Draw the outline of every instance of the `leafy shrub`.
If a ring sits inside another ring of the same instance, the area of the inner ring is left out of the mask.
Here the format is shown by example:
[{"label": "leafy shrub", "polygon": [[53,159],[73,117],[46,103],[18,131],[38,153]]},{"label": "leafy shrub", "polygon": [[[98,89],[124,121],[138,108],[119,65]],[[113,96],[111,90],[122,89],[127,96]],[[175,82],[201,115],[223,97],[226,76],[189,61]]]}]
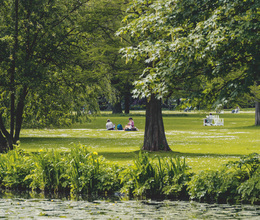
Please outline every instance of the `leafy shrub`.
[{"label": "leafy shrub", "polygon": [[203,171],[193,177],[189,184],[188,190],[191,198],[199,201],[208,202],[244,202],[248,203],[249,202],[254,203],[259,202],[260,182],[260,177],[259,173],[260,167],[260,159],[258,154],[251,154],[241,158],[239,161],[227,163],[224,168],[219,171]]},{"label": "leafy shrub", "polygon": [[241,200],[247,202],[249,202],[253,204],[255,203],[259,204],[260,202],[260,167],[258,167],[258,168],[251,177],[251,178],[246,181],[240,185],[239,189],[238,187],[238,192],[241,196]]},{"label": "leafy shrub", "polygon": [[28,156],[21,150],[18,147],[13,150],[5,154],[0,154],[0,187],[2,188],[15,189],[24,189],[29,188],[30,182],[29,180],[26,180],[26,176],[30,174],[31,166],[32,163]]},{"label": "leafy shrub", "polygon": [[193,174],[193,173],[188,172],[189,168],[185,161],[185,159],[182,160],[178,157],[174,158],[168,158],[164,160],[163,166],[165,167],[165,171],[166,173],[164,179],[164,185],[163,192],[165,195],[177,198],[181,198],[183,199],[188,198],[187,188],[187,184],[188,182],[191,178]]},{"label": "leafy shrub", "polygon": [[71,193],[75,194],[80,193],[85,193],[89,194],[91,193],[112,192],[120,189],[120,183],[118,177],[120,170],[118,166],[110,163],[106,162],[104,158],[98,155],[96,152],[90,153],[87,150],[85,146],[80,146],[72,149],[70,154],[68,156],[69,166],[67,172],[68,179],[70,183]]},{"label": "leafy shrub", "polygon": [[155,166],[152,165],[152,161],[149,158],[147,153],[144,154],[140,151],[139,155],[134,162],[134,166],[130,166],[121,173],[120,174],[121,182],[123,185],[123,187],[121,191],[125,193],[126,191],[129,195],[140,196],[146,194],[150,195],[155,194],[159,195],[158,194],[160,190],[160,176],[161,175],[157,174],[157,178],[155,178],[156,173]]},{"label": "leafy shrub", "polygon": [[40,189],[44,191],[59,192],[70,192],[73,194],[85,193],[89,194],[92,193],[111,192],[120,189],[120,183],[118,177],[120,169],[117,165],[111,164],[105,161],[103,157],[98,156],[96,152],[90,153],[85,146],[80,145],[78,146],[74,146],[69,153],[61,155],[58,151],[44,152],[42,151],[33,156],[34,165],[30,174],[25,178],[31,181],[30,187],[33,189]]},{"label": "leafy shrub", "polygon": [[65,173],[66,173],[66,162],[64,158],[62,158],[60,153],[56,151],[53,150],[49,152],[48,150],[45,151],[41,150],[40,151],[32,157],[34,162],[30,175],[27,176],[26,179],[31,181],[30,187],[33,189],[39,189],[50,192],[58,192],[65,191],[67,188],[67,181]]},{"label": "leafy shrub", "polygon": [[237,191],[240,197],[240,201],[248,203],[259,203],[260,201],[260,155],[256,153],[254,153],[247,156],[242,157],[239,161],[233,162],[229,162],[226,166],[236,171],[234,172],[240,175],[237,175],[240,181],[240,186],[238,186]]},{"label": "leafy shrub", "polygon": [[258,169],[259,169],[260,165],[260,155],[256,153],[253,153],[246,156],[244,156],[238,161],[232,162],[228,162],[226,165],[227,167],[235,169],[237,171],[242,172],[245,174],[244,178],[248,178],[255,174]]},{"label": "leafy shrub", "polygon": [[236,176],[233,172],[228,172],[224,169],[218,171],[203,171],[193,177],[189,184],[188,190],[191,198],[197,200],[201,202],[217,202],[221,203],[226,202],[234,202],[238,200],[238,196],[236,192],[239,182]]},{"label": "leafy shrub", "polygon": [[[139,155],[134,162],[134,165],[129,167],[123,171],[120,175],[123,186],[121,191],[130,195],[137,196],[141,196],[156,197],[164,195],[168,195],[178,197],[186,193],[185,185],[188,180],[190,175],[187,173],[188,168],[184,161],[181,161],[180,158],[170,159],[157,157],[151,160],[147,153],[143,153],[140,151]],[[158,160],[154,162],[154,159]]]}]

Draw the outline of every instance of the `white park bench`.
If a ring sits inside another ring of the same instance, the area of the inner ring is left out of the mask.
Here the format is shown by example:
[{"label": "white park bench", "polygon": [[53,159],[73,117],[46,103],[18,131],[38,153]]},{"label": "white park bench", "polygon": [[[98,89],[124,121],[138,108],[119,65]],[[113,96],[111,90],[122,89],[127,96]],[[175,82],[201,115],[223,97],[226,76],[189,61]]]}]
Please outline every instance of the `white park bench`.
[{"label": "white park bench", "polygon": [[206,126],[224,126],[224,120],[223,118],[219,118],[219,115],[211,115],[207,116],[204,120],[203,118],[203,125]]}]

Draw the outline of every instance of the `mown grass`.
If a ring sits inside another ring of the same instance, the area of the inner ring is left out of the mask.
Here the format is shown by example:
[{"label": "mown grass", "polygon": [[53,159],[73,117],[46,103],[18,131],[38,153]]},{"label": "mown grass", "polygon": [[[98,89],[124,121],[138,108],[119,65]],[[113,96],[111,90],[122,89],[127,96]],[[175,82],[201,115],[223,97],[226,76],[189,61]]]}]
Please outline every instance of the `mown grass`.
[{"label": "mown grass", "polygon": [[[164,111],[164,122],[167,140],[173,152],[160,152],[150,153],[150,155],[158,155],[164,157],[173,157],[176,155],[186,158],[187,163],[191,166],[194,172],[207,169],[217,169],[223,164],[231,160],[237,160],[240,156],[249,154],[255,152],[260,154],[260,128],[254,125],[254,112],[234,114],[229,113],[221,114],[220,117],[225,119],[225,126],[203,126],[202,120],[209,113],[188,113]],[[137,132],[111,131],[105,131],[105,121],[109,118],[113,123],[125,125],[128,121],[129,115],[113,115],[108,113],[104,113],[92,119],[91,121],[80,124],[76,124],[69,128],[59,129],[43,129],[39,130],[27,129],[22,130],[21,137],[21,148],[31,152],[39,150],[43,148],[53,148],[61,151],[65,151],[79,143],[88,146],[90,151],[95,151],[109,160],[123,165],[127,164],[131,164],[141,148],[143,141],[145,122],[144,112],[140,111],[136,111],[131,114],[139,131]]]}]

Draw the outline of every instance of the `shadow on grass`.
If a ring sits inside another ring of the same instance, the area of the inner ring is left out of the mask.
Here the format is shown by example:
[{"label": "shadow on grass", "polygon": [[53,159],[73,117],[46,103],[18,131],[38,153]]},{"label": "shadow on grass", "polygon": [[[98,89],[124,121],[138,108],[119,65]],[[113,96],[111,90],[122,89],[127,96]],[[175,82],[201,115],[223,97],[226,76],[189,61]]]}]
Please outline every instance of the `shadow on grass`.
[{"label": "shadow on grass", "polygon": [[140,151],[134,151],[132,152],[99,152],[99,155],[101,155],[107,159],[112,161],[125,160],[131,160],[136,158],[139,152]]},{"label": "shadow on grass", "polygon": [[[174,151],[168,152],[162,151],[159,151],[155,152],[148,152],[150,156],[170,157],[175,157],[175,156],[191,158],[203,157],[218,158],[231,158],[233,157],[238,158],[245,155],[237,154],[212,154],[192,153],[183,153]],[[99,154],[110,160],[116,160],[125,158],[127,159],[132,158],[130,159],[135,159],[138,155],[140,151],[138,150],[139,151],[125,152],[100,152]],[[146,152],[148,151],[143,151]]]},{"label": "shadow on grass", "polygon": [[114,138],[110,137],[104,138],[100,137],[96,138],[90,137],[22,137],[20,139],[22,147],[25,145],[36,145],[35,148],[38,149],[37,145],[49,145],[47,146],[56,145],[63,145],[63,147],[70,147],[74,145],[75,144],[83,144],[87,146],[96,146],[94,145],[108,147],[109,145],[114,147],[131,146],[136,145],[136,141],[137,142],[141,141],[141,139],[134,139],[131,137],[120,138],[116,137]]},{"label": "shadow on grass", "polygon": [[[223,154],[205,153],[185,153],[174,151],[167,152],[163,151],[158,151],[156,152],[149,152],[150,155],[154,155],[165,157],[176,157],[174,156],[187,157],[193,158],[198,157],[211,157],[215,158],[224,157],[240,157],[245,155],[239,154]],[[140,151],[135,151],[137,152],[136,154]]]},{"label": "shadow on grass", "polygon": [[247,126],[237,127],[232,127],[232,129],[239,129],[237,130],[242,129],[251,129],[255,130],[256,129],[260,129],[260,126],[252,125],[251,126]]},{"label": "shadow on grass", "polygon": [[224,158],[233,157],[237,157],[235,158],[243,156],[245,155],[240,154],[219,154],[209,153],[205,154],[199,153],[186,153],[176,152],[172,152],[173,155],[183,157],[195,158],[198,157],[206,157],[217,158],[221,158],[226,157]]},{"label": "shadow on grass", "polygon": [[[184,113],[186,112],[180,113],[182,112],[178,113],[174,112],[172,113],[162,113],[163,115],[163,117],[201,117],[201,116],[206,114],[204,113],[194,113],[188,112]],[[105,117],[109,117],[111,118],[116,117],[130,117],[128,116],[135,117],[145,117],[145,113],[133,113],[129,114],[102,114],[98,116]]]}]

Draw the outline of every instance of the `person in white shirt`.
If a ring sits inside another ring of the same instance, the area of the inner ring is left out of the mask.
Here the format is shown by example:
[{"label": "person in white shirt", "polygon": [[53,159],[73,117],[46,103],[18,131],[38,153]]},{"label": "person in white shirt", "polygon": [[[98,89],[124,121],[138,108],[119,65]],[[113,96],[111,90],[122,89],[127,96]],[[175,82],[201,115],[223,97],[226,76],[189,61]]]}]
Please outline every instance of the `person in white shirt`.
[{"label": "person in white shirt", "polygon": [[207,117],[205,121],[208,125],[212,125],[213,120],[213,116],[211,112],[208,117],[207,115]]},{"label": "person in white shirt", "polygon": [[109,120],[111,119],[107,119],[106,128],[108,130],[114,130],[115,125]]}]

